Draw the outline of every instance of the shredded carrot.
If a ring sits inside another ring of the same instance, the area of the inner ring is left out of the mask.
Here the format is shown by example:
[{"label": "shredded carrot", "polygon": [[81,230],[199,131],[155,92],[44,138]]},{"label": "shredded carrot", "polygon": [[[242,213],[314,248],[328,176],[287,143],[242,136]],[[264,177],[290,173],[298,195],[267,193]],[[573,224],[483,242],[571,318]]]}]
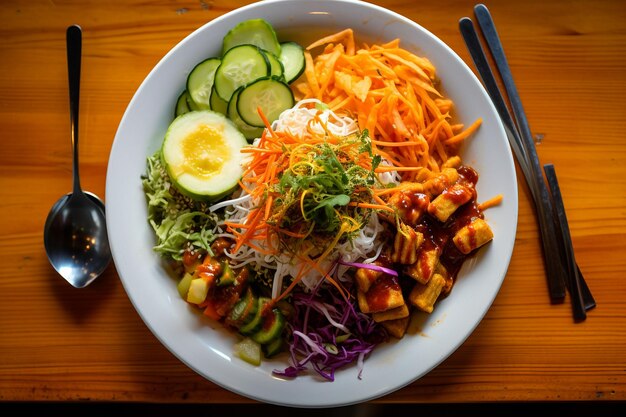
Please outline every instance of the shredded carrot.
[{"label": "shredded carrot", "polygon": [[499,205],[503,201],[503,197],[500,193],[499,195],[493,197],[483,202],[478,205],[479,210],[483,211],[489,208]]},{"label": "shredded carrot", "polygon": [[400,172],[405,171],[420,171],[424,168],[420,166],[410,166],[406,167],[398,166],[380,166],[375,169],[375,172],[379,173],[384,172],[396,171]]},{"label": "shredded carrot", "polygon": [[385,204],[377,204],[363,203],[351,202],[353,203],[349,203],[349,205],[363,208],[367,208],[376,210],[389,211],[393,213],[395,213],[394,209],[383,202]]},{"label": "shredded carrot", "polygon": [[[295,85],[296,92],[303,93],[301,99],[313,97],[327,103],[334,112],[343,112],[354,115],[362,129],[368,129],[372,139],[374,151],[396,166],[435,168],[440,167],[450,155],[456,155],[461,144],[477,130],[482,122],[479,118],[466,129],[451,120],[452,100],[443,97],[437,88],[435,66],[426,58],[418,56],[400,47],[400,41],[396,39],[381,45],[363,46],[356,50],[353,29],[346,29],[315,41],[305,49],[305,77]],[[414,173],[410,170],[402,170],[403,179],[413,179]],[[323,51],[314,57],[310,51],[321,46]]]}]

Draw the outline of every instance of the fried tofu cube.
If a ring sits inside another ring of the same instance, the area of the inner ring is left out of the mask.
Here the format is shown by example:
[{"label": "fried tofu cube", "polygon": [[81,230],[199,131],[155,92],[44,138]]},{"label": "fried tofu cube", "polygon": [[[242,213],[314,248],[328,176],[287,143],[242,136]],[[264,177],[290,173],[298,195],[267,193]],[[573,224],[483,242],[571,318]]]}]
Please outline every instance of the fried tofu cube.
[{"label": "fried tofu cube", "polygon": [[355,275],[356,280],[358,289],[365,293],[370,289],[371,285],[375,283],[376,280],[382,276],[383,272],[366,268],[358,268]]},{"label": "fried tofu cube", "polygon": [[450,216],[460,207],[471,199],[474,193],[472,189],[466,186],[459,184],[455,184],[446,190],[435,198],[428,206],[428,212],[442,222],[447,221]]},{"label": "fried tofu cube", "polygon": [[440,295],[444,296],[448,295],[451,291],[454,284],[454,280],[453,278],[448,276],[444,276],[445,282]]},{"label": "fried tofu cube", "polygon": [[396,308],[405,304],[402,292],[399,284],[397,280],[394,276],[384,274],[373,284],[372,284],[367,292],[357,290],[357,298],[360,310],[364,313],[371,313],[380,312]]},{"label": "fried tofu cube", "polygon": [[404,336],[408,328],[410,317],[408,316],[403,318],[392,320],[385,321],[381,323],[390,335],[399,339]]},{"label": "fried tofu cube", "polygon": [[420,310],[429,313],[433,311],[435,303],[439,297],[446,281],[442,275],[438,274],[434,274],[427,284],[423,285],[419,283],[415,285],[409,295],[409,302]]},{"label": "fried tofu cube", "polygon": [[409,316],[409,309],[406,303],[401,306],[382,312],[373,313],[372,316],[373,320],[377,322],[382,322],[390,320],[394,320],[402,318]]},{"label": "fried tofu cube", "polygon": [[451,186],[457,182],[460,176],[456,168],[457,167],[444,167],[442,170],[442,174],[446,177],[448,186]]},{"label": "fried tofu cube", "polygon": [[[462,160],[461,160],[460,156],[456,155],[447,159],[442,165],[443,168],[457,168],[461,166],[461,164]],[[458,177],[458,173],[457,171],[457,175]],[[456,182],[456,181],[457,180],[453,181]]]},{"label": "fried tofu cube", "polygon": [[394,250],[391,257],[392,262],[409,265],[417,262],[417,257],[418,249],[424,240],[424,237],[422,233],[415,230],[411,227],[403,223],[400,223],[394,241]]},{"label": "fried tofu cube", "polygon": [[434,273],[437,273],[445,277],[446,277],[449,275],[447,269],[441,262],[437,262],[434,269]]},{"label": "fried tofu cube", "polygon": [[408,225],[415,226],[424,212],[426,212],[429,205],[430,201],[427,195],[421,192],[422,188],[420,183],[420,187],[415,189],[408,189],[392,194],[387,203],[391,207],[396,208],[402,222]]},{"label": "fried tofu cube", "polygon": [[451,291],[454,281],[453,277],[450,276],[445,266],[440,262],[438,262],[434,270],[434,274],[439,274],[445,278],[445,284],[441,292],[440,296],[448,295]]},{"label": "fried tofu cube", "polygon": [[492,240],[494,235],[490,227],[483,219],[477,218],[470,223],[459,230],[453,238],[453,241],[458,250],[464,254],[468,254],[478,248]]},{"label": "fried tofu cube", "polygon": [[437,249],[431,249],[429,250],[421,250],[418,254],[418,259],[416,263],[405,268],[405,274],[406,274],[420,283],[425,285],[431,278],[436,266],[439,262],[439,253]]},{"label": "fried tofu cube", "polygon": [[457,182],[459,175],[457,170],[453,168],[444,168],[441,172],[424,182],[424,190],[434,196],[441,194],[444,190],[448,188]]},{"label": "fried tofu cube", "polygon": [[423,183],[428,180],[436,176],[436,174],[431,170],[427,168],[423,167],[417,172],[417,173],[415,177],[415,181],[421,185],[422,185],[422,192],[423,190]]}]

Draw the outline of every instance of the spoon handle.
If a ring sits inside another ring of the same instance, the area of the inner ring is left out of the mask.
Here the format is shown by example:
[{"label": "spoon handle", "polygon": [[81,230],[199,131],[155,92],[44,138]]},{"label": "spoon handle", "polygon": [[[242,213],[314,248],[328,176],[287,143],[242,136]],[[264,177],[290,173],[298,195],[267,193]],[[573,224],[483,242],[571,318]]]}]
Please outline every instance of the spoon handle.
[{"label": "spoon handle", "polygon": [[79,25],[72,25],[67,28],[66,35],[67,62],[68,66],[69,95],[70,109],[71,138],[73,153],[73,194],[78,195],[81,191],[79,176],[78,151],[78,123],[81,67],[82,39],[82,31]]}]

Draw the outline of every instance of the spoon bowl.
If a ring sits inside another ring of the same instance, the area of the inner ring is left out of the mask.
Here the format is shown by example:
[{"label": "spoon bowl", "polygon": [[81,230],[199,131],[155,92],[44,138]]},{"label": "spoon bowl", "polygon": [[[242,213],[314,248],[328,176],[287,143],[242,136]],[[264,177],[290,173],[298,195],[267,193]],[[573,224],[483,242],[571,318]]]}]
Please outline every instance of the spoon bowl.
[{"label": "spoon bowl", "polygon": [[95,194],[85,191],[82,195],[69,193],[61,197],[52,207],[47,217],[44,229],[44,243],[49,261],[56,271],[74,287],[79,288],[87,286],[104,271],[110,262],[111,258],[104,218],[105,214],[105,205]]},{"label": "spoon bowl", "polygon": [[67,48],[71,133],[73,152],[73,192],[66,194],[55,203],[48,214],[44,228],[44,244],[49,261],[56,271],[74,287],[79,288],[87,286],[104,271],[111,260],[111,252],[109,246],[106,225],[104,204],[95,194],[83,192],[80,186],[78,158],[78,118],[82,37],[82,32],[80,26],[72,25],[67,30]]}]

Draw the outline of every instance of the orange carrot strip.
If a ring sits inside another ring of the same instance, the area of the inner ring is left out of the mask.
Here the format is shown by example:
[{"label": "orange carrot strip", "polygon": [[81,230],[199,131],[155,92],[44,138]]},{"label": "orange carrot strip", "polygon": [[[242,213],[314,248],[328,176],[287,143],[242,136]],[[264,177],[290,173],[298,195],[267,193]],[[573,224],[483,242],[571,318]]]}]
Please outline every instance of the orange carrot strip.
[{"label": "orange carrot strip", "polygon": [[[293,278],[291,283],[290,284],[275,300],[275,302],[278,302],[289,294],[301,280],[307,271],[306,272],[304,268],[312,266],[307,263],[302,263],[297,275]],[[309,258],[304,258],[307,259]]]},{"label": "orange carrot strip", "polygon": [[314,96],[317,96],[320,90],[319,82],[315,71],[315,67],[312,56],[311,56],[310,52],[306,51],[304,52],[305,60],[305,76],[311,91]]},{"label": "orange carrot strip", "polygon": [[375,172],[380,173],[384,172],[397,171],[419,171],[423,169],[422,167],[418,166],[405,166],[401,167],[393,166],[378,166],[375,170]]},{"label": "orange carrot strip", "polygon": [[408,147],[419,146],[419,144],[411,141],[406,141],[402,142],[398,141],[385,141],[373,140],[372,142],[379,146],[400,147],[406,146]]},{"label": "orange carrot strip", "polygon": [[298,238],[302,238],[306,237],[306,234],[298,233],[289,231],[285,229],[279,228],[275,230],[279,233],[284,234],[291,237]]},{"label": "orange carrot strip", "polygon": [[456,135],[444,140],[445,144],[450,144],[458,142],[464,140],[478,129],[482,122],[482,118],[479,118],[467,128],[467,129]]},{"label": "orange carrot strip", "polygon": [[267,198],[265,206],[265,210],[264,217],[266,221],[270,216],[271,214],[272,205],[273,201],[273,196],[269,195]]},{"label": "orange carrot strip", "polygon": [[499,194],[483,202],[478,205],[479,210],[483,211],[489,208],[499,205],[503,200],[503,195]]},{"label": "orange carrot strip", "polygon": [[364,203],[352,202],[347,205],[351,206],[355,206],[361,208],[365,208],[377,210],[381,210],[395,212],[393,208],[390,207],[385,204],[378,204]]},{"label": "orange carrot strip", "polygon": [[277,153],[281,155],[282,151],[277,149],[275,150],[261,148],[255,147],[245,147],[240,150],[240,152],[245,153]]}]

